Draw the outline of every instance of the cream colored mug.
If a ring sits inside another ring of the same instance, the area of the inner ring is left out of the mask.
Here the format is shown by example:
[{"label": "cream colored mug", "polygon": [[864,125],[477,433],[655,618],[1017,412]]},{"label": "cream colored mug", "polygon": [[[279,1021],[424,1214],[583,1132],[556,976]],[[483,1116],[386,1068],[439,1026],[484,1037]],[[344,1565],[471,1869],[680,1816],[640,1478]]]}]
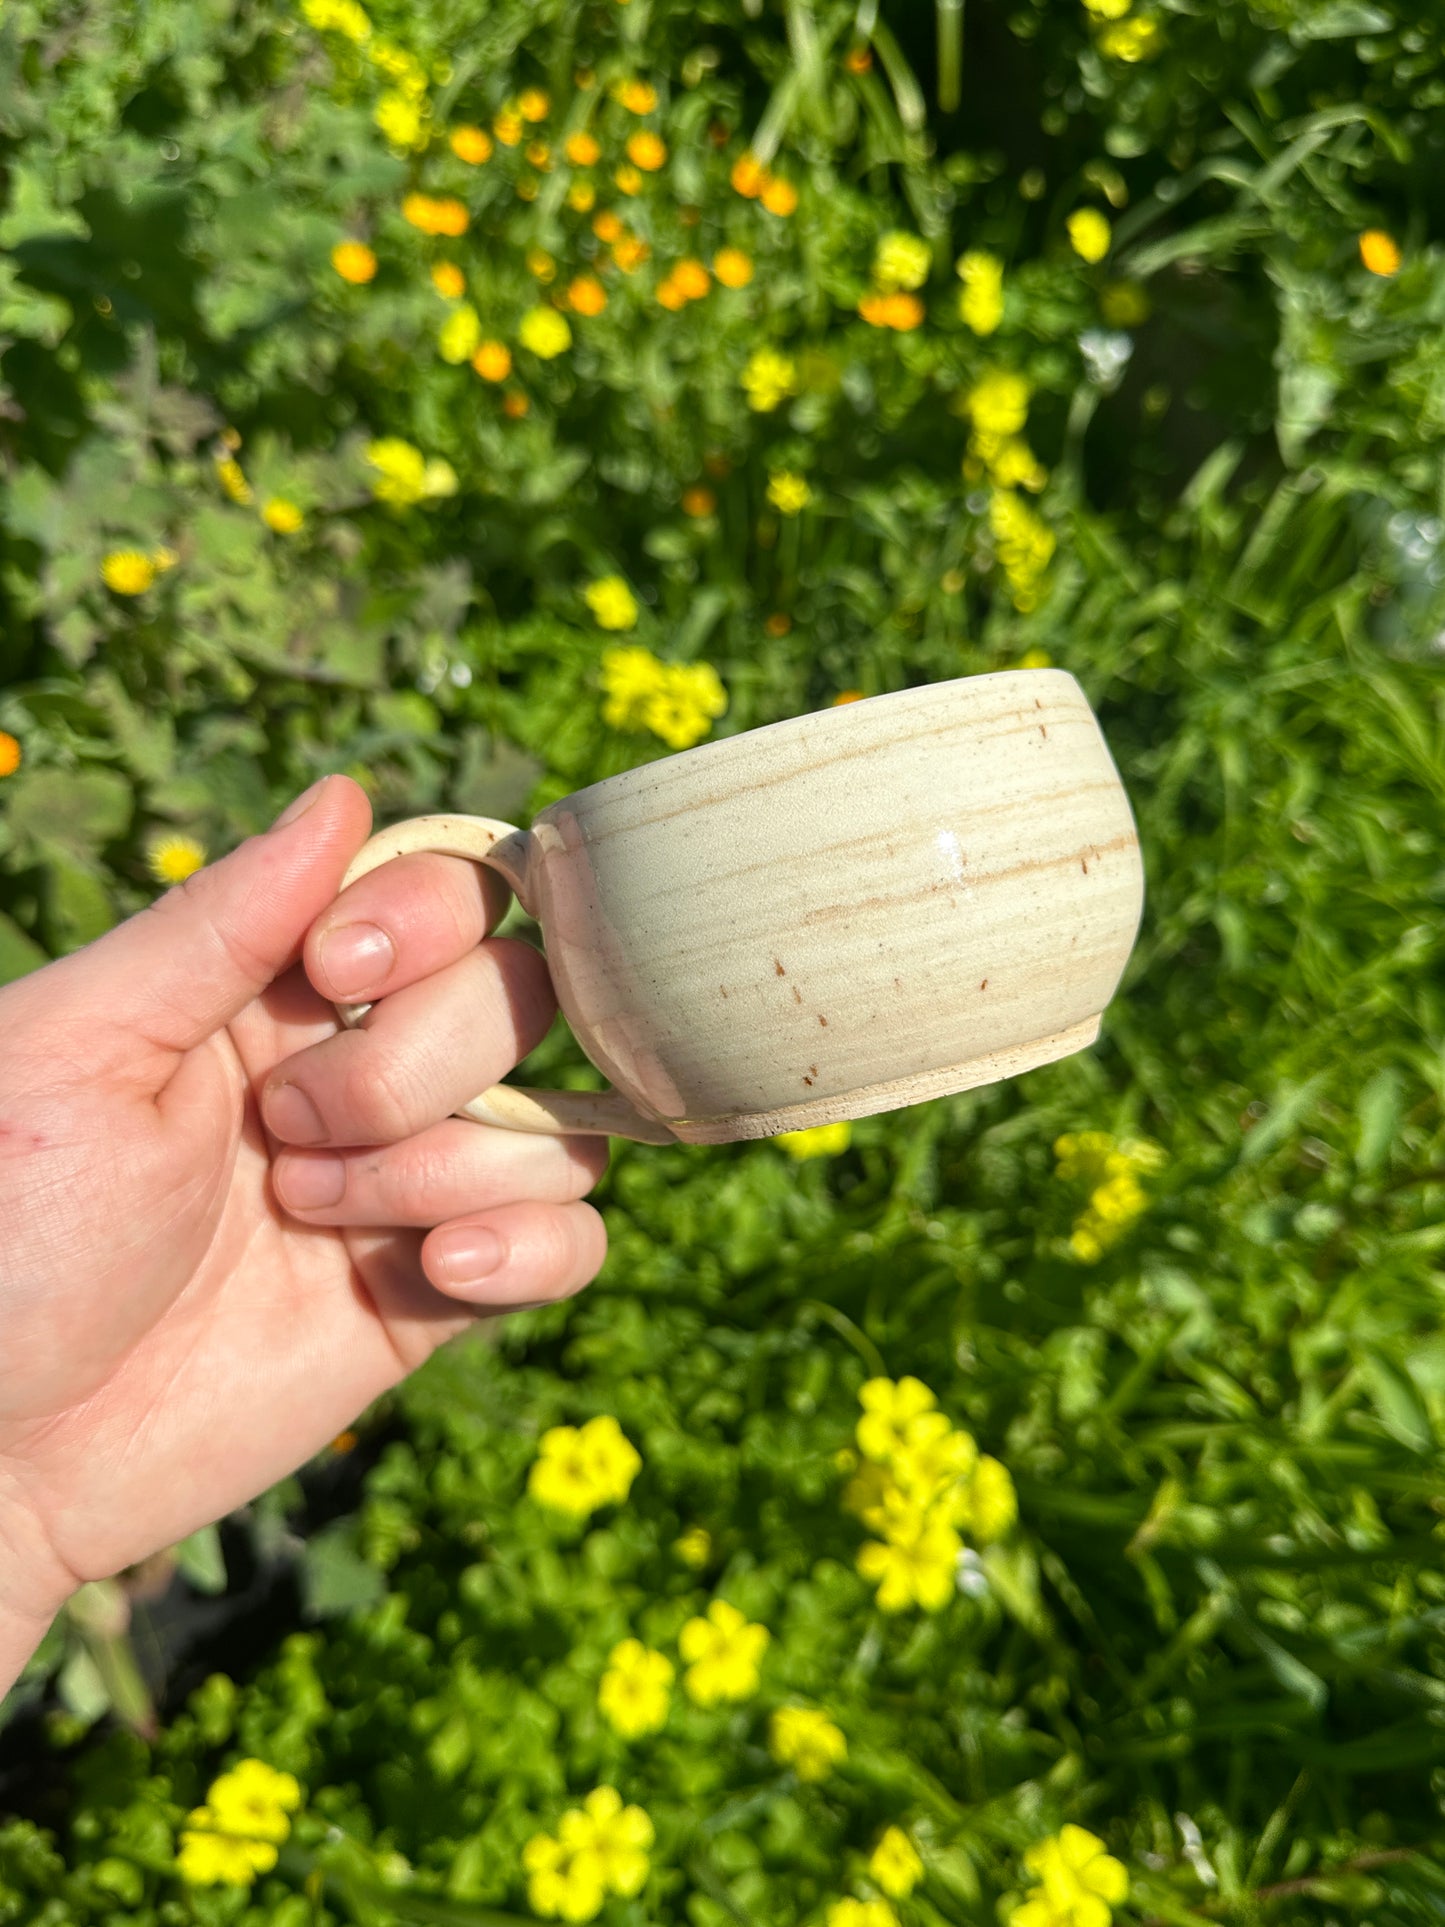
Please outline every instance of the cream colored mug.
[{"label": "cream colored mug", "polygon": [[[408,819],[373,835],[348,868],[342,887],[396,856],[427,850],[474,859],[498,871],[540,927],[559,1005],[583,1051],[616,1088],[600,1094],[492,1086],[456,1114],[521,1132],[610,1134],[648,1143],[736,1141],[870,1115],[1014,1076],[1091,1045],[1138,935],[1144,879],[1131,807],[1095,716],[1075,678],[1055,668],[982,674],[878,696],[716,740],[588,786],[541,810],[528,831],[483,817],[448,813]],[[354,1026],[371,1006],[338,1005],[343,1022]]]}]

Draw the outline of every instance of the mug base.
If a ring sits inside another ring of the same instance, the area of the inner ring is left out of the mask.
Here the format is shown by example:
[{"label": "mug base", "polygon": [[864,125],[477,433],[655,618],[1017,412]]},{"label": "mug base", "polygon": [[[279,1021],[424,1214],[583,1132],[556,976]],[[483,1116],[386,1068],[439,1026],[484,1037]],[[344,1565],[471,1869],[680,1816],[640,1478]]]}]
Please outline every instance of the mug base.
[{"label": "mug base", "polygon": [[871,1116],[1010,1078],[1083,1049],[1097,1041],[1102,1016],[1096,1015],[1064,1031],[952,1065],[767,1112],[741,1113],[692,1120],[668,1120],[668,1127],[679,1142],[709,1144],[765,1138],[782,1132],[809,1129],[823,1124]]}]

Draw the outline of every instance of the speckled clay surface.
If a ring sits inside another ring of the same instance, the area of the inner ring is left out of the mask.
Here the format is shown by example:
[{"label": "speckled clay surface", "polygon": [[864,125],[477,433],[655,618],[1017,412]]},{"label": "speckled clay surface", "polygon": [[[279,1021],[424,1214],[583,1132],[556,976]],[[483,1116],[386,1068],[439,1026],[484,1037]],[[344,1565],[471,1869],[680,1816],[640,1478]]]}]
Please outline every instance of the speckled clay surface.
[{"label": "speckled clay surface", "polygon": [[620,1095],[529,1093],[497,1086],[461,1114],[523,1130],[608,1132],[655,1141],[725,1142],[880,1112],[1017,1074],[1091,1044],[1138,934],[1144,885],[1135,826],[1118,774],[1082,690],[1068,673],[1049,669],[988,674],[876,697],[712,742],[583,789],[541,811],[529,833],[469,816],[422,817],[381,832],[360,851],[345,881],[400,853],[429,848],[491,862],[540,923],[560,1005],[579,1042]]}]

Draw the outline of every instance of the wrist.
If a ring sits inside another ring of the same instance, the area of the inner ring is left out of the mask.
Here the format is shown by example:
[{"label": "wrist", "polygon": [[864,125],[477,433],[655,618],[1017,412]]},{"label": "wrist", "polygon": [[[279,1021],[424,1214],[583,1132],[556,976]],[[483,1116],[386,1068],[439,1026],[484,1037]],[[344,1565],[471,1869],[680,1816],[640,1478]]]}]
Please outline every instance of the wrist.
[{"label": "wrist", "polygon": [[21,1497],[5,1467],[0,1462],[0,1698],[11,1688],[78,1583],[62,1566],[39,1519]]}]

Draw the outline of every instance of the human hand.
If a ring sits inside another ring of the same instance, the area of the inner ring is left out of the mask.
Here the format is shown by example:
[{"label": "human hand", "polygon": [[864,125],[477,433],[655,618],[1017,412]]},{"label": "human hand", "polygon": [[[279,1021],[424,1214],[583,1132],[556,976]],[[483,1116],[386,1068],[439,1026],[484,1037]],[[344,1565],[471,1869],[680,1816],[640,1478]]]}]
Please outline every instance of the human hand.
[{"label": "human hand", "polygon": [[[366,794],[346,776],[329,776],[274,824],[90,945],[0,990],[0,1694],[71,1592],[182,1538],[285,1476],[478,1315],[566,1297],[592,1279],[606,1254],[602,1219],[581,1197],[603,1173],[605,1138],[519,1136],[450,1115],[518,1062],[545,1034],[556,1007],[543,958],[526,942],[486,937],[506,905],[505,886],[477,864],[429,853],[395,859],[336,896],[341,877],[371,829]],[[382,933],[371,950],[344,964],[338,938],[367,924]],[[330,1002],[380,999],[355,1030],[341,1027]]]}]

